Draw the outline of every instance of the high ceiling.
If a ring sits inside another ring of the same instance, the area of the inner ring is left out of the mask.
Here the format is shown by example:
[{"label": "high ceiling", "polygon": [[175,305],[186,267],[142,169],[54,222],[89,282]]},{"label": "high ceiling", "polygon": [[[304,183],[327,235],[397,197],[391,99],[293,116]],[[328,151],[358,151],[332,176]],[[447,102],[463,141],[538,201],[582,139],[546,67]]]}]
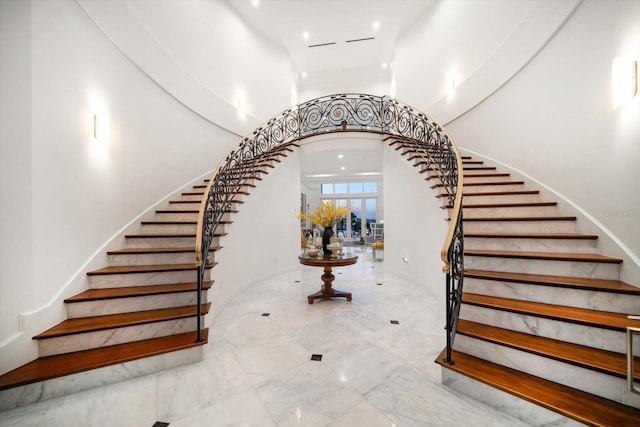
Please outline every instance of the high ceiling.
[{"label": "high ceiling", "polygon": [[[435,0],[254,0],[228,0],[230,5],[251,27],[288,51],[296,71],[313,76],[323,71],[367,68],[374,67],[378,69],[392,61],[396,41],[399,34],[410,26],[434,4]],[[304,33],[308,33],[308,38],[304,38]]]},{"label": "high ceiling", "polygon": [[[438,0],[235,0],[227,0],[229,4],[249,26],[288,52],[294,67],[301,77],[321,86],[324,80],[335,78],[338,71],[344,79],[355,78],[365,70],[370,73],[381,72],[393,59],[395,46],[398,36],[429,10]],[[351,173],[382,172],[381,150],[352,149],[338,162],[338,155],[344,152],[340,150],[327,152],[306,153],[302,159],[302,178],[321,173],[338,176],[342,179],[362,179],[361,175]],[[317,165],[323,165],[320,171]]]}]

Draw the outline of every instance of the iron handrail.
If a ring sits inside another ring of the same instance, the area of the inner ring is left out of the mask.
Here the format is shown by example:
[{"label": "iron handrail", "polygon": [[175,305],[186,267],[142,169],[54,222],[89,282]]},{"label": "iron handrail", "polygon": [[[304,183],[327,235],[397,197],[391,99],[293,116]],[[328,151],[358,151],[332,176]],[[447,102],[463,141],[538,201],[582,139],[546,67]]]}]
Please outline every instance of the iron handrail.
[{"label": "iron handrail", "polygon": [[452,363],[451,353],[461,301],[463,277],[462,190],[462,161],[456,144],[439,123],[424,114],[390,97],[361,94],[337,94],[319,98],[291,107],[263,124],[242,140],[239,145],[228,153],[218,165],[209,181],[201,202],[197,225],[196,246],[196,264],[198,268],[198,309],[197,340],[201,341],[201,296],[208,255],[215,231],[232,205],[234,194],[258,173],[261,165],[260,161],[280,146],[315,135],[343,131],[363,131],[390,135],[409,141],[437,174],[445,190],[449,205],[453,206],[449,228],[441,252],[441,258],[444,264],[443,271],[446,275],[447,327],[447,362]]}]

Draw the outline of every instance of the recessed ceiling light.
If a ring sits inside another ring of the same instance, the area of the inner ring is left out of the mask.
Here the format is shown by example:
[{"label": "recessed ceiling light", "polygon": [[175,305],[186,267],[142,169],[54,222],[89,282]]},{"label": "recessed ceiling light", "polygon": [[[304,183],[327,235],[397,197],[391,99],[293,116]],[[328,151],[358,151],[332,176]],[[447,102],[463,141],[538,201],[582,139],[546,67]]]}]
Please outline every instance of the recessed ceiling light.
[{"label": "recessed ceiling light", "polygon": [[303,39],[307,40],[308,38],[309,40],[310,34],[308,32],[304,32],[302,35]]},{"label": "recessed ceiling light", "polygon": [[373,28],[374,30],[378,30],[380,28],[380,24],[379,21],[375,21],[373,24]]},{"label": "recessed ceiling light", "polygon": [[259,5],[259,0],[251,0],[251,4],[256,7]]},{"label": "recessed ceiling light", "polygon": [[385,69],[389,66],[388,65],[385,61],[383,64],[382,62],[382,68]]},{"label": "recessed ceiling light", "polygon": [[305,78],[307,77],[307,73],[306,72],[302,72],[301,75],[304,79]]},{"label": "recessed ceiling light", "polygon": [[339,154],[338,157],[338,158],[342,159],[344,157],[343,154]]},{"label": "recessed ceiling light", "polygon": [[339,169],[344,170],[347,168],[344,166],[343,166]]}]

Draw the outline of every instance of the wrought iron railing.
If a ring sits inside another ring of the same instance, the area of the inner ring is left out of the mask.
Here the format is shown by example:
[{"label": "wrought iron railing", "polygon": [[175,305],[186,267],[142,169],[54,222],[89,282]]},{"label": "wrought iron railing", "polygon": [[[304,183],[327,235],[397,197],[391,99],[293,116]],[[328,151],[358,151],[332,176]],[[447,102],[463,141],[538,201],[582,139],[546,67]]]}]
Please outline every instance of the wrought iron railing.
[{"label": "wrought iron railing", "polygon": [[[445,190],[448,205],[453,207],[449,229],[440,254],[444,264],[443,271],[446,275],[447,333],[447,362],[452,364],[451,353],[462,296],[463,273],[462,192],[462,161],[456,145],[439,124],[424,114],[392,98],[360,94],[340,94],[318,98],[290,108],[257,128],[250,136],[244,138],[236,148],[225,156],[212,175],[202,200],[198,221],[196,243],[196,263],[198,267],[198,309],[201,305],[201,296],[209,252],[216,230],[233,205],[235,193],[241,190],[259,171],[263,160],[283,146],[304,138],[320,134],[345,131],[371,132],[396,136],[411,143],[428,166],[437,174]],[[201,314],[198,310],[198,341],[200,340]]]}]

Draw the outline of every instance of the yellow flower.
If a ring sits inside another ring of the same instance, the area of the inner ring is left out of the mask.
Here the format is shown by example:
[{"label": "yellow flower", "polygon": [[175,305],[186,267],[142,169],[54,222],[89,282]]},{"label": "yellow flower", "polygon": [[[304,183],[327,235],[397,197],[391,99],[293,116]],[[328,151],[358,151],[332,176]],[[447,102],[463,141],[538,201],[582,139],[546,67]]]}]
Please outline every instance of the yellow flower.
[{"label": "yellow flower", "polygon": [[297,218],[304,219],[308,219],[312,222],[323,227],[332,227],[343,218],[350,214],[350,207],[346,206],[337,206],[335,201],[324,201],[312,214],[307,214],[301,213]]}]

